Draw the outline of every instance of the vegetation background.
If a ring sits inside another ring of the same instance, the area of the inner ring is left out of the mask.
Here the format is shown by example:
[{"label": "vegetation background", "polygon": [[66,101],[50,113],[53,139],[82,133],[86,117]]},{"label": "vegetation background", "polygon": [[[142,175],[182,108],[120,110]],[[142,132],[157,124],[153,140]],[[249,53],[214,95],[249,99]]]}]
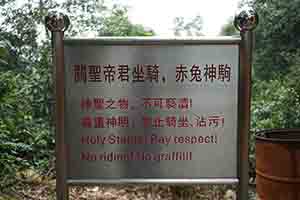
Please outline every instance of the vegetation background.
[{"label": "vegetation background", "polygon": [[[132,24],[129,20],[127,10],[124,6],[109,4],[105,1],[89,0],[67,0],[63,3],[58,3],[53,0],[24,0],[21,5],[17,0],[0,0],[0,140],[0,199],[49,199],[54,198],[54,192],[53,181],[55,177],[54,166],[54,130],[52,122],[53,98],[52,86],[53,82],[51,76],[53,67],[51,63],[50,33],[45,30],[44,18],[50,10],[61,10],[71,18],[72,23],[71,28],[66,32],[67,36],[89,35],[102,36],[153,36],[154,32],[140,25]],[[251,175],[255,177],[255,147],[254,132],[268,128],[291,128],[300,127],[300,84],[298,80],[300,73],[300,1],[296,0],[283,1],[279,0],[255,0],[253,1],[242,1],[240,6],[249,4],[256,9],[260,17],[260,24],[256,30],[254,61],[252,79],[252,94],[250,146]],[[119,192],[124,190],[127,195],[138,190],[143,194],[140,199],[164,199],[163,194],[167,195],[166,199],[182,195],[185,191],[189,194],[201,191],[208,195],[213,193],[215,199],[222,199],[221,192],[229,189],[224,186],[217,187],[213,186],[204,191],[203,187],[157,186],[127,186],[117,191]],[[184,34],[197,36],[201,35],[202,21],[201,16],[197,16],[191,21],[186,21],[180,16],[174,20],[174,34],[179,36]],[[221,30],[220,35],[228,35],[237,34],[230,20]],[[83,192],[81,188],[73,188],[74,195],[73,199],[78,199]],[[101,192],[105,197],[104,187],[98,188]],[[149,197],[154,192],[161,197]],[[206,199],[199,194],[196,198],[201,199]],[[214,194],[220,194],[218,198]]]}]

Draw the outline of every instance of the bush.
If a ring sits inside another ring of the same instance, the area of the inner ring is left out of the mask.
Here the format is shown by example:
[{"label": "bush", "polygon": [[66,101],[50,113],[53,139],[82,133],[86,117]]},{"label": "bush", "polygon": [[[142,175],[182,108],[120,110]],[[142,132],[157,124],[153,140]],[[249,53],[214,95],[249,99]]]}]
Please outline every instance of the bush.
[{"label": "bush", "polygon": [[[33,77],[38,76],[38,72],[35,70],[25,72],[5,71],[0,71],[0,142],[0,169],[1,167],[0,175],[1,185],[2,187],[13,182],[16,172],[31,167],[42,167],[48,164],[49,157],[53,155],[54,137],[50,133],[50,125],[48,120],[49,116],[41,118],[41,115],[36,114],[37,104],[39,104],[39,109],[44,108],[46,104],[42,101],[37,101],[43,93],[39,93],[42,91],[37,91],[36,84],[42,82],[37,80]],[[40,88],[44,88],[43,84]]]},{"label": "bush", "polygon": [[300,127],[300,97],[297,84],[291,84],[291,79],[286,78],[282,80],[260,81],[256,81],[252,87],[252,94],[251,117],[251,123],[250,144],[249,148],[250,154],[250,162],[251,172],[255,174],[255,132],[265,129],[278,128],[291,128]]}]

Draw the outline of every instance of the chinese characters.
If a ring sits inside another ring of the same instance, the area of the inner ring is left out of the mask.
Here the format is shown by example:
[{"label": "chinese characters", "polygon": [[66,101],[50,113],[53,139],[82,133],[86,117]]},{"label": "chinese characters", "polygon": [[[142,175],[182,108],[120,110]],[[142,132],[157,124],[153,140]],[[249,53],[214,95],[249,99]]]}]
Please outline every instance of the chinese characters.
[{"label": "chinese characters", "polygon": [[203,82],[201,81],[209,82],[220,81],[225,82],[230,82],[231,78],[231,67],[227,64],[217,64],[219,65],[211,64],[207,64],[201,67],[200,65],[192,65],[189,69],[188,66],[183,64],[180,64],[176,66],[176,82],[183,82],[187,81],[194,82]]},{"label": "chinese characters", "polygon": [[110,83],[115,81],[126,82],[143,82],[147,81],[152,82],[159,82],[160,70],[160,66],[156,64],[138,64],[131,68],[126,64],[120,64],[116,65],[108,64],[103,65],[85,64],[74,64],[73,67],[73,79],[76,84],[80,82],[84,83],[91,82],[101,82]]},{"label": "chinese characters", "polygon": [[[161,66],[158,64],[138,64],[130,66],[127,64],[119,64],[115,65],[111,64],[75,64],[72,69],[73,77],[73,81],[76,83],[101,82],[110,84],[114,82],[129,83],[138,83],[142,82],[159,83],[165,83],[166,75],[161,75]],[[175,74],[175,79],[177,83],[183,83],[187,82],[194,83],[198,83],[205,82],[212,83],[217,81],[222,82],[231,82],[232,70],[230,64],[194,64],[190,65],[186,64],[178,64],[171,69],[167,69],[168,74]],[[174,70],[173,73],[169,70]]]},{"label": "chinese characters", "polygon": [[[169,97],[165,98],[159,97],[147,97],[138,99],[138,104],[135,103],[135,107],[130,104],[128,97],[109,98],[100,96],[98,97],[82,97],[80,103],[81,112],[85,113],[80,120],[81,128],[135,128],[135,126],[146,128],[223,128],[225,123],[225,118],[223,114],[208,114],[198,113],[196,116],[192,111],[192,98],[186,97]],[[138,115],[134,119],[130,118],[130,113],[132,109],[143,110],[143,112]],[[105,114],[106,110],[116,110],[116,114]],[[121,114],[120,111],[124,111]]]}]

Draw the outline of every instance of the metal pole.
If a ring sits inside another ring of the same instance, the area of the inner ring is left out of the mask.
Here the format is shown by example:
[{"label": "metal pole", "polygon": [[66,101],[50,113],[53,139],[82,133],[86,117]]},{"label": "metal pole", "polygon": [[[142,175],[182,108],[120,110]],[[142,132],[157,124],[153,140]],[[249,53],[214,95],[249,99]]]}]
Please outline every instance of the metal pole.
[{"label": "metal pole", "polygon": [[69,24],[69,20],[67,16],[60,13],[53,13],[46,16],[45,21],[46,27],[51,31],[52,35],[53,62],[55,69],[54,78],[55,82],[54,87],[56,104],[55,105],[55,137],[56,141],[55,143],[56,165],[55,163],[56,171],[56,194],[57,200],[68,200],[68,193],[67,176],[66,169],[67,171],[66,162],[66,150],[64,130],[64,111],[65,107],[64,102],[65,93],[64,88],[64,76],[64,45],[63,41],[64,35],[64,31],[68,28]]},{"label": "metal pole", "polygon": [[234,26],[239,30],[241,35],[240,52],[240,71],[239,78],[240,76],[239,85],[239,146],[239,162],[238,171],[239,179],[238,196],[237,194],[239,200],[248,200],[249,169],[249,143],[250,121],[251,95],[251,69],[252,61],[253,39],[254,35],[253,31],[258,23],[258,16],[256,12],[250,8],[245,8],[235,16]]}]

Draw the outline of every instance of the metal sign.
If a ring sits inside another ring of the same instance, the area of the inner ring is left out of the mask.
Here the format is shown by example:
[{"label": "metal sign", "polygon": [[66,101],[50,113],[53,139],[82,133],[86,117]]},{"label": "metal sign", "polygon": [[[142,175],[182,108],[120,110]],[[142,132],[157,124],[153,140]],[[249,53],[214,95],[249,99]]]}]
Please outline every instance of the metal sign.
[{"label": "metal sign", "polygon": [[68,178],[72,180],[88,180],[132,178],[142,182],[144,178],[152,179],[180,179],[204,179],[208,178],[231,179],[237,178],[237,145],[238,91],[239,39],[224,38],[225,43],[220,40],[186,40],[134,38],[103,38],[95,40],[65,40],[65,99],[66,143],[69,147],[68,166]]},{"label": "metal sign", "polygon": [[254,10],[249,9],[241,11],[235,18],[235,26],[241,33],[241,37],[228,37],[188,39],[138,38],[101,38],[88,40],[78,39],[64,39],[64,32],[68,27],[70,22],[66,15],[53,13],[46,17],[46,26],[52,33],[53,53],[56,105],[56,178],[57,200],[68,200],[68,185],[108,183],[202,183],[208,184],[231,183],[238,183],[238,199],[248,199],[248,135],[250,123],[250,101],[251,57],[253,30],[257,24],[258,17]]}]

